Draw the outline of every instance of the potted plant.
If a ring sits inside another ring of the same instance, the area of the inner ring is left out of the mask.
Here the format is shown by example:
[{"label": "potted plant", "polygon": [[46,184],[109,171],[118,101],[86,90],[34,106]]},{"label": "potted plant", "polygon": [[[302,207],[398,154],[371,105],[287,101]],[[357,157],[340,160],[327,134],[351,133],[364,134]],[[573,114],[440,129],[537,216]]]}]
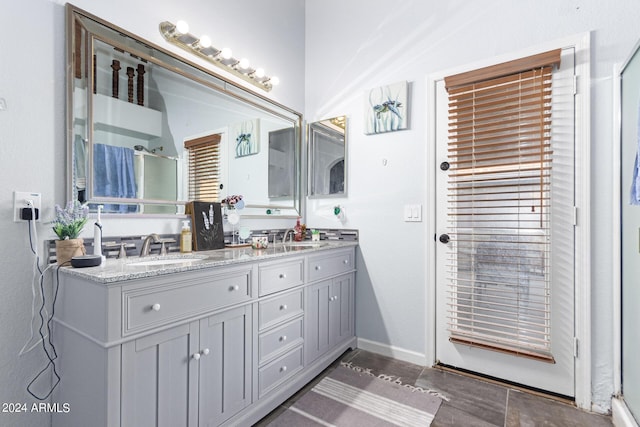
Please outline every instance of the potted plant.
[{"label": "potted plant", "polygon": [[53,229],[59,240],[56,241],[56,255],[58,265],[63,265],[67,263],[75,256],[85,255],[84,241],[79,236],[88,219],[88,206],[82,206],[78,200],[68,202],[64,210],[58,205],[55,206],[55,218],[53,222]]}]

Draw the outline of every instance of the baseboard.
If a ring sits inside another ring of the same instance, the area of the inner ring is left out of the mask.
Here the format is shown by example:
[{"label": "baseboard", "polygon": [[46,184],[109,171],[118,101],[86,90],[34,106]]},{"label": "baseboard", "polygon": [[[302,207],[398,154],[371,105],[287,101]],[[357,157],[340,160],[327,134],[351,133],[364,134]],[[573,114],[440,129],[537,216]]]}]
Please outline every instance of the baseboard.
[{"label": "baseboard", "polygon": [[639,427],[639,425],[634,418],[623,399],[616,397],[612,398],[612,422],[615,427]]},{"label": "baseboard", "polygon": [[422,366],[427,366],[427,359],[425,354],[420,353],[394,346],[373,341],[361,338],[357,338],[357,347],[360,349],[407,362]]}]

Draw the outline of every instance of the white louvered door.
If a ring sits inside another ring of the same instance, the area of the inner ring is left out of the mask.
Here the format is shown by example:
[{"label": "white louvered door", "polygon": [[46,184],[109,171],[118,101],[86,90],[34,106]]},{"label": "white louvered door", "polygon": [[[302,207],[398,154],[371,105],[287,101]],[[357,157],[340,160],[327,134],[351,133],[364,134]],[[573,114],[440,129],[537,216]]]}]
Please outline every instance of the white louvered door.
[{"label": "white louvered door", "polygon": [[[437,85],[437,162],[436,269],[437,284],[436,357],[440,363],[568,396],[574,395],[574,117],[574,74],[573,49],[563,49],[560,68],[551,72],[551,67],[522,73],[506,82],[499,79],[458,90],[446,89],[443,81]],[[499,105],[496,109],[492,103],[497,97]]]}]

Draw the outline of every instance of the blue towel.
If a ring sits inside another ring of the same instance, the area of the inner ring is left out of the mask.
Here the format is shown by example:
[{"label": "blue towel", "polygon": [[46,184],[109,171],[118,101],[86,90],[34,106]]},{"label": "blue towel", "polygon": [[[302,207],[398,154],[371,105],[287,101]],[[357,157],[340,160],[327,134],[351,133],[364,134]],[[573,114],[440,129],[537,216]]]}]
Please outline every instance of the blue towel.
[{"label": "blue towel", "polygon": [[635,205],[640,205],[640,175],[639,171],[640,165],[640,101],[639,103],[638,112],[637,133],[636,137],[637,143],[637,151],[634,164],[633,171],[633,179],[631,187],[630,196],[630,204]]},{"label": "blue towel", "polygon": [[[135,181],[134,164],[134,153],[133,149],[102,144],[93,144],[94,191],[95,196],[125,198],[135,198],[137,193],[137,186]],[[137,212],[137,205],[121,205],[105,205],[104,212]]]}]

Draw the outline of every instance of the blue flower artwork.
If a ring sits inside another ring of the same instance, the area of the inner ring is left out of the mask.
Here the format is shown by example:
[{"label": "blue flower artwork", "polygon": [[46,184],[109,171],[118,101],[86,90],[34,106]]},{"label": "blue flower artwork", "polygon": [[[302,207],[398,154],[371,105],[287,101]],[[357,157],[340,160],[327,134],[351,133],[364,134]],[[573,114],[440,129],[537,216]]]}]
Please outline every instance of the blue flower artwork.
[{"label": "blue flower artwork", "polygon": [[402,130],[407,128],[407,114],[408,110],[407,97],[407,81],[380,87],[371,90],[367,93],[365,107],[365,134],[374,134]]},{"label": "blue flower artwork", "polygon": [[250,120],[235,124],[231,128],[231,133],[235,146],[235,157],[237,158],[259,153],[259,130],[258,119]]}]

